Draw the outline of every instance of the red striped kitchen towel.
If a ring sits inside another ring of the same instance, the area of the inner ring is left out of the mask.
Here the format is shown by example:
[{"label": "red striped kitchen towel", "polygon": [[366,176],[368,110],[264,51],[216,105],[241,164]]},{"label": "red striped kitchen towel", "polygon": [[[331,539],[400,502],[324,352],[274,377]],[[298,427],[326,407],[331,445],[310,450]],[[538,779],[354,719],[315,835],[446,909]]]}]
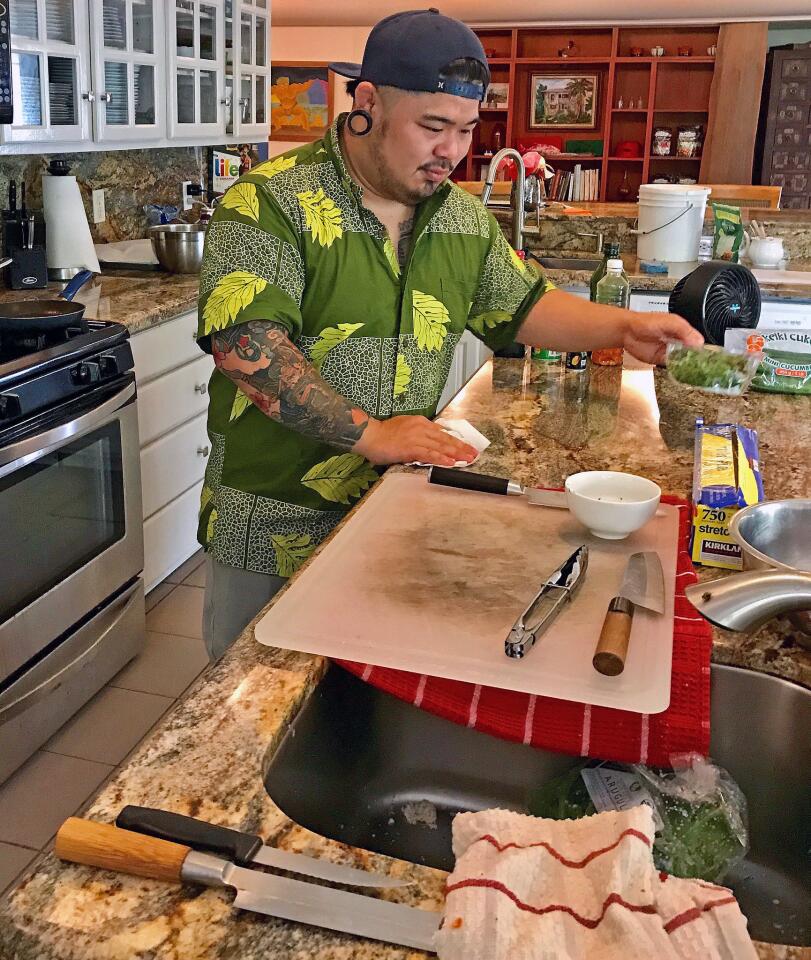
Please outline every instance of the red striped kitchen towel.
[{"label": "red striped kitchen towel", "polygon": [[568,754],[625,762],[667,766],[672,755],[693,752],[707,756],[710,736],[710,660],[713,636],[709,625],[683,595],[685,587],[697,580],[688,549],[690,518],[689,504],[678,498],[664,495],[661,502],[678,506],[680,514],[676,583],[671,699],[668,709],[658,714],[649,715],[478,685],[344,660],[335,661],[368,683],[434,714],[502,738]]}]

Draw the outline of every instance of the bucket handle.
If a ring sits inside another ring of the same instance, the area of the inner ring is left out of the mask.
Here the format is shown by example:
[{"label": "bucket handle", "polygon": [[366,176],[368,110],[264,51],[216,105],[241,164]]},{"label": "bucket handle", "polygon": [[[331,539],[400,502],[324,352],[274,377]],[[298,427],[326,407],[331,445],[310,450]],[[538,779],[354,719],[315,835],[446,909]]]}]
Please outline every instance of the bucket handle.
[{"label": "bucket handle", "polygon": [[693,204],[688,204],[688,206],[675,217],[671,220],[652,229],[647,231],[640,231],[638,228],[638,217],[636,221],[637,226],[633,229],[629,231],[631,235],[647,236],[664,228],[676,222],[694,208]]}]

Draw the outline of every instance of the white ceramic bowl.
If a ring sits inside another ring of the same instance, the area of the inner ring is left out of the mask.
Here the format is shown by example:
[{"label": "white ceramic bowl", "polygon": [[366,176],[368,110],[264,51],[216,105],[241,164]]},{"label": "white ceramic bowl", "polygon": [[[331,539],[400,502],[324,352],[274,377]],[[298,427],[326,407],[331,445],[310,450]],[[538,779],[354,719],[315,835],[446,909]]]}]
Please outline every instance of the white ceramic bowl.
[{"label": "white ceramic bowl", "polygon": [[568,507],[574,516],[596,536],[605,539],[623,539],[643,526],[653,517],[657,510],[661,495],[660,487],[648,479],[627,473],[608,471],[589,471],[572,475],[566,480],[565,487]]}]

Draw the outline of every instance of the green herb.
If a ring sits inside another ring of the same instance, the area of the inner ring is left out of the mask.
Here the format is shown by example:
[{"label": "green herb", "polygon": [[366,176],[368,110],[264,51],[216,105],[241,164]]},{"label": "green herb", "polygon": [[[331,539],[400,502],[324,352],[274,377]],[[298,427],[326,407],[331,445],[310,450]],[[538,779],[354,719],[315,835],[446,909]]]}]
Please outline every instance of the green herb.
[{"label": "green herb", "polygon": [[718,350],[675,347],[670,350],[667,361],[668,370],[675,380],[681,383],[706,389],[737,391],[745,386],[751,359],[745,355],[737,355]]}]

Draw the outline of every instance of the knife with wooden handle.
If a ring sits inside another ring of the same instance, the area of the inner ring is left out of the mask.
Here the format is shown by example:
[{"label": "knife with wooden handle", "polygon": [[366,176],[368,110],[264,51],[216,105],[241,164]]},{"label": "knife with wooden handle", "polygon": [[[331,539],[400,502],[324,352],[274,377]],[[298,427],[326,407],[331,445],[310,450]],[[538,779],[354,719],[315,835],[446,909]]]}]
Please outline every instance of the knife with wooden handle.
[{"label": "knife with wooden handle", "polygon": [[234,907],[285,919],[434,953],[433,940],[441,919],[439,913],[249,869],[212,855],[195,851],[189,847],[93,821],[70,818],[61,825],[56,837],[54,852],[59,859],[153,879],[235,889]]},{"label": "knife with wooden handle", "polygon": [[640,606],[659,614],[664,613],[664,580],[660,558],[655,551],[633,553],[627,563],[619,593],[610,601],[592,663],[596,671],[606,676],[617,676],[623,672],[626,661],[635,606]]}]

